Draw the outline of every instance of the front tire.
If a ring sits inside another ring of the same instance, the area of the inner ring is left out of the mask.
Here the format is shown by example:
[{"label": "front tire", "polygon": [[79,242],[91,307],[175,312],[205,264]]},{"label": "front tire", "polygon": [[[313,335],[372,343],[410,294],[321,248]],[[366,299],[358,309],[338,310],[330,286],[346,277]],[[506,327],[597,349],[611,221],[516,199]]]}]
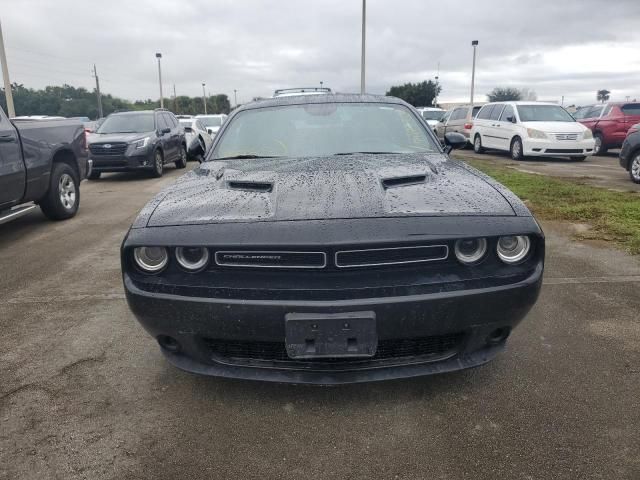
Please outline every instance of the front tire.
[{"label": "front tire", "polygon": [[474,137],[473,149],[475,153],[479,154],[484,153],[484,149],[482,146],[481,138],[479,134],[476,134],[475,139]]},{"label": "front tire", "polygon": [[603,137],[600,133],[596,133],[594,136],[595,143],[594,148],[594,155],[602,155],[606,154],[608,149],[604,146],[604,141]]},{"label": "front tire", "polygon": [[637,184],[640,184],[640,152],[637,152],[632,159],[629,169],[630,180]]},{"label": "front tire", "polygon": [[186,147],[183,143],[180,148],[180,155],[179,159],[175,161],[175,164],[176,168],[180,169],[184,169],[186,167],[187,163],[187,154]]},{"label": "front tire", "polygon": [[164,168],[164,159],[162,151],[158,149],[154,154],[154,163],[152,172],[152,176],[156,178],[162,177]]},{"label": "front tire", "polygon": [[52,220],[62,220],[70,218],[76,215],[79,206],[80,198],[79,178],[76,172],[72,167],[65,163],[57,163],[53,165],[50,181],[49,189],[44,198],[40,200],[39,204],[42,211],[46,217]]},{"label": "front tire", "polygon": [[511,157],[514,160],[521,160],[524,158],[523,151],[522,140],[518,137],[516,137],[512,140],[510,149]]}]

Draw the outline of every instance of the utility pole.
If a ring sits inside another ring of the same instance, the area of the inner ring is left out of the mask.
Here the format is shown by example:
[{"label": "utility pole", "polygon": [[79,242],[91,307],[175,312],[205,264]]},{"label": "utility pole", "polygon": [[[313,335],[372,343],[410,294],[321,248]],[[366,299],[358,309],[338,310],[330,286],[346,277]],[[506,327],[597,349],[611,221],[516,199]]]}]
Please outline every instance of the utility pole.
[{"label": "utility pole", "polygon": [[5,96],[7,104],[8,116],[11,118],[16,116],[15,111],[10,80],[9,75],[8,68],[5,51],[2,30],[0,24],[0,61],[2,69],[3,79],[4,77]]},{"label": "utility pole", "polygon": [[436,107],[437,107],[437,99],[438,93],[437,89],[438,89],[439,76],[440,62],[438,62],[437,67],[437,73],[435,77],[435,89],[436,89],[434,98],[433,102],[433,106]]},{"label": "utility pole", "polygon": [[95,76],[96,84],[96,91],[98,107],[98,118],[102,118],[103,116],[103,109],[102,105],[100,88],[99,83],[99,78],[97,72],[96,66],[94,63],[93,74],[94,78]]},{"label": "utility pole", "polygon": [[361,94],[365,94],[365,68],[366,46],[366,0],[363,0],[362,5],[362,36],[361,49],[362,47],[361,56]]},{"label": "utility pole", "polygon": [[562,108],[564,105],[564,100],[565,96],[563,95],[562,94],[561,104]]},{"label": "utility pole", "polygon": [[235,107],[236,109],[238,105],[237,98],[237,91],[238,90],[234,89],[234,99]]},{"label": "utility pole", "polygon": [[161,62],[162,54],[160,53],[156,53],[156,56],[158,64],[159,87],[160,91],[160,108],[164,108],[163,96],[162,85],[161,66]]},{"label": "utility pole", "polygon": [[206,96],[205,91],[205,84],[203,81],[202,85],[203,97],[204,113],[206,116],[207,112]]},{"label": "utility pole", "polygon": [[173,84],[174,102],[174,110],[176,113],[180,113],[178,112],[177,103],[177,99],[175,83]]},{"label": "utility pole", "polygon": [[475,78],[476,56],[476,51],[478,44],[478,40],[472,40],[473,53],[473,57],[472,76],[471,85],[470,104],[470,108],[469,112],[472,119],[473,117],[474,95]]}]

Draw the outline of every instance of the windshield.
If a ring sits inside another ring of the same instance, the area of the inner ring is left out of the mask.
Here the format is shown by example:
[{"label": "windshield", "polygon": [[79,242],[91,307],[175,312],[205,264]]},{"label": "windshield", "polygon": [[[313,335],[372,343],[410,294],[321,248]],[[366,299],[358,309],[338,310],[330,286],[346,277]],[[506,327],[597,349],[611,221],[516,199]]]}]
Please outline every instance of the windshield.
[{"label": "windshield", "polygon": [[372,103],[321,103],[252,109],[239,113],[225,130],[213,155],[213,159],[240,156],[272,156],[305,157],[366,152],[378,153],[382,152],[397,153],[438,152],[439,148],[431,139],[424,128],[410,110],[400,105]]},{"label": "windshield", "polygon": [[154,119],[154,115],[151,113],[147,114],[136,114],[114,115],[107,117],[98,129],[96,133],[101,134],[124,133],[143,133],[150,132],[155,130]]},{"label": "windshield", "polygon": [[422,111],[422,115],[425,120],[440,120],[443,115],[443,111],[436,110],[434,111]]},{"label": "windshield", "polygon": [[199,117],[199,119],[205,126],[210,127],[218,127],[222,125],[222,118],[220,117]]},{"label": "windshield", "polygon": [[549,121],[562,122],[573,122],[576,120],[563,108],[556,105],[518,105],[517,108],[521,122]]}]

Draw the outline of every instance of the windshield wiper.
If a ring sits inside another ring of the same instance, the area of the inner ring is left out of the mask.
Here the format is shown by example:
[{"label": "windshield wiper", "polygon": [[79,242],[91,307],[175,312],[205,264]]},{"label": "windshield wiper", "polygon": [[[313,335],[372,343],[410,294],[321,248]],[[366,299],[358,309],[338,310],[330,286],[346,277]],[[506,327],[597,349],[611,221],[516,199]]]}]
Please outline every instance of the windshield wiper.
[{"label": "windshield wiper", "polygon": [[355,152],[340,152],[332,155],[341,156],[351,155],[362,154],[380,155],[385,154],[401,154],[404,152],[400,152],[378,151],[357,151]]},{"label": "windshield wiper", "polygon": [[251,159],[272,158],[281,158],[283,157],[279,156],[257,155],[253,154],[243,154],[239,155],[231,156],[216,158],[212,160],[222,160],[243,159]]}]

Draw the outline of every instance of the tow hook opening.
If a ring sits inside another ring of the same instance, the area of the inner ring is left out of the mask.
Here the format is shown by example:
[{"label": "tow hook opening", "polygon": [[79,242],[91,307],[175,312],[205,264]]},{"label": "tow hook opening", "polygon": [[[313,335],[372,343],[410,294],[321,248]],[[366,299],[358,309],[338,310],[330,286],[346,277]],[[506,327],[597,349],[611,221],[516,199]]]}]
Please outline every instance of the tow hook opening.
[{"label": "tow hook opening", "polygon": [[174,338],[170,336],[164,335],[160,335],[156,338],[161,348],[163,348],[173,353],[178,353],[181,349],[180,343]]},{"label": "tow hook opening", "polygon": [[502,327],[496,329],[491,332],[487,339],[487,343],[490,344],[495,345],[503,342],[507,339],[510,334],[511,329],[508,327]]}]

